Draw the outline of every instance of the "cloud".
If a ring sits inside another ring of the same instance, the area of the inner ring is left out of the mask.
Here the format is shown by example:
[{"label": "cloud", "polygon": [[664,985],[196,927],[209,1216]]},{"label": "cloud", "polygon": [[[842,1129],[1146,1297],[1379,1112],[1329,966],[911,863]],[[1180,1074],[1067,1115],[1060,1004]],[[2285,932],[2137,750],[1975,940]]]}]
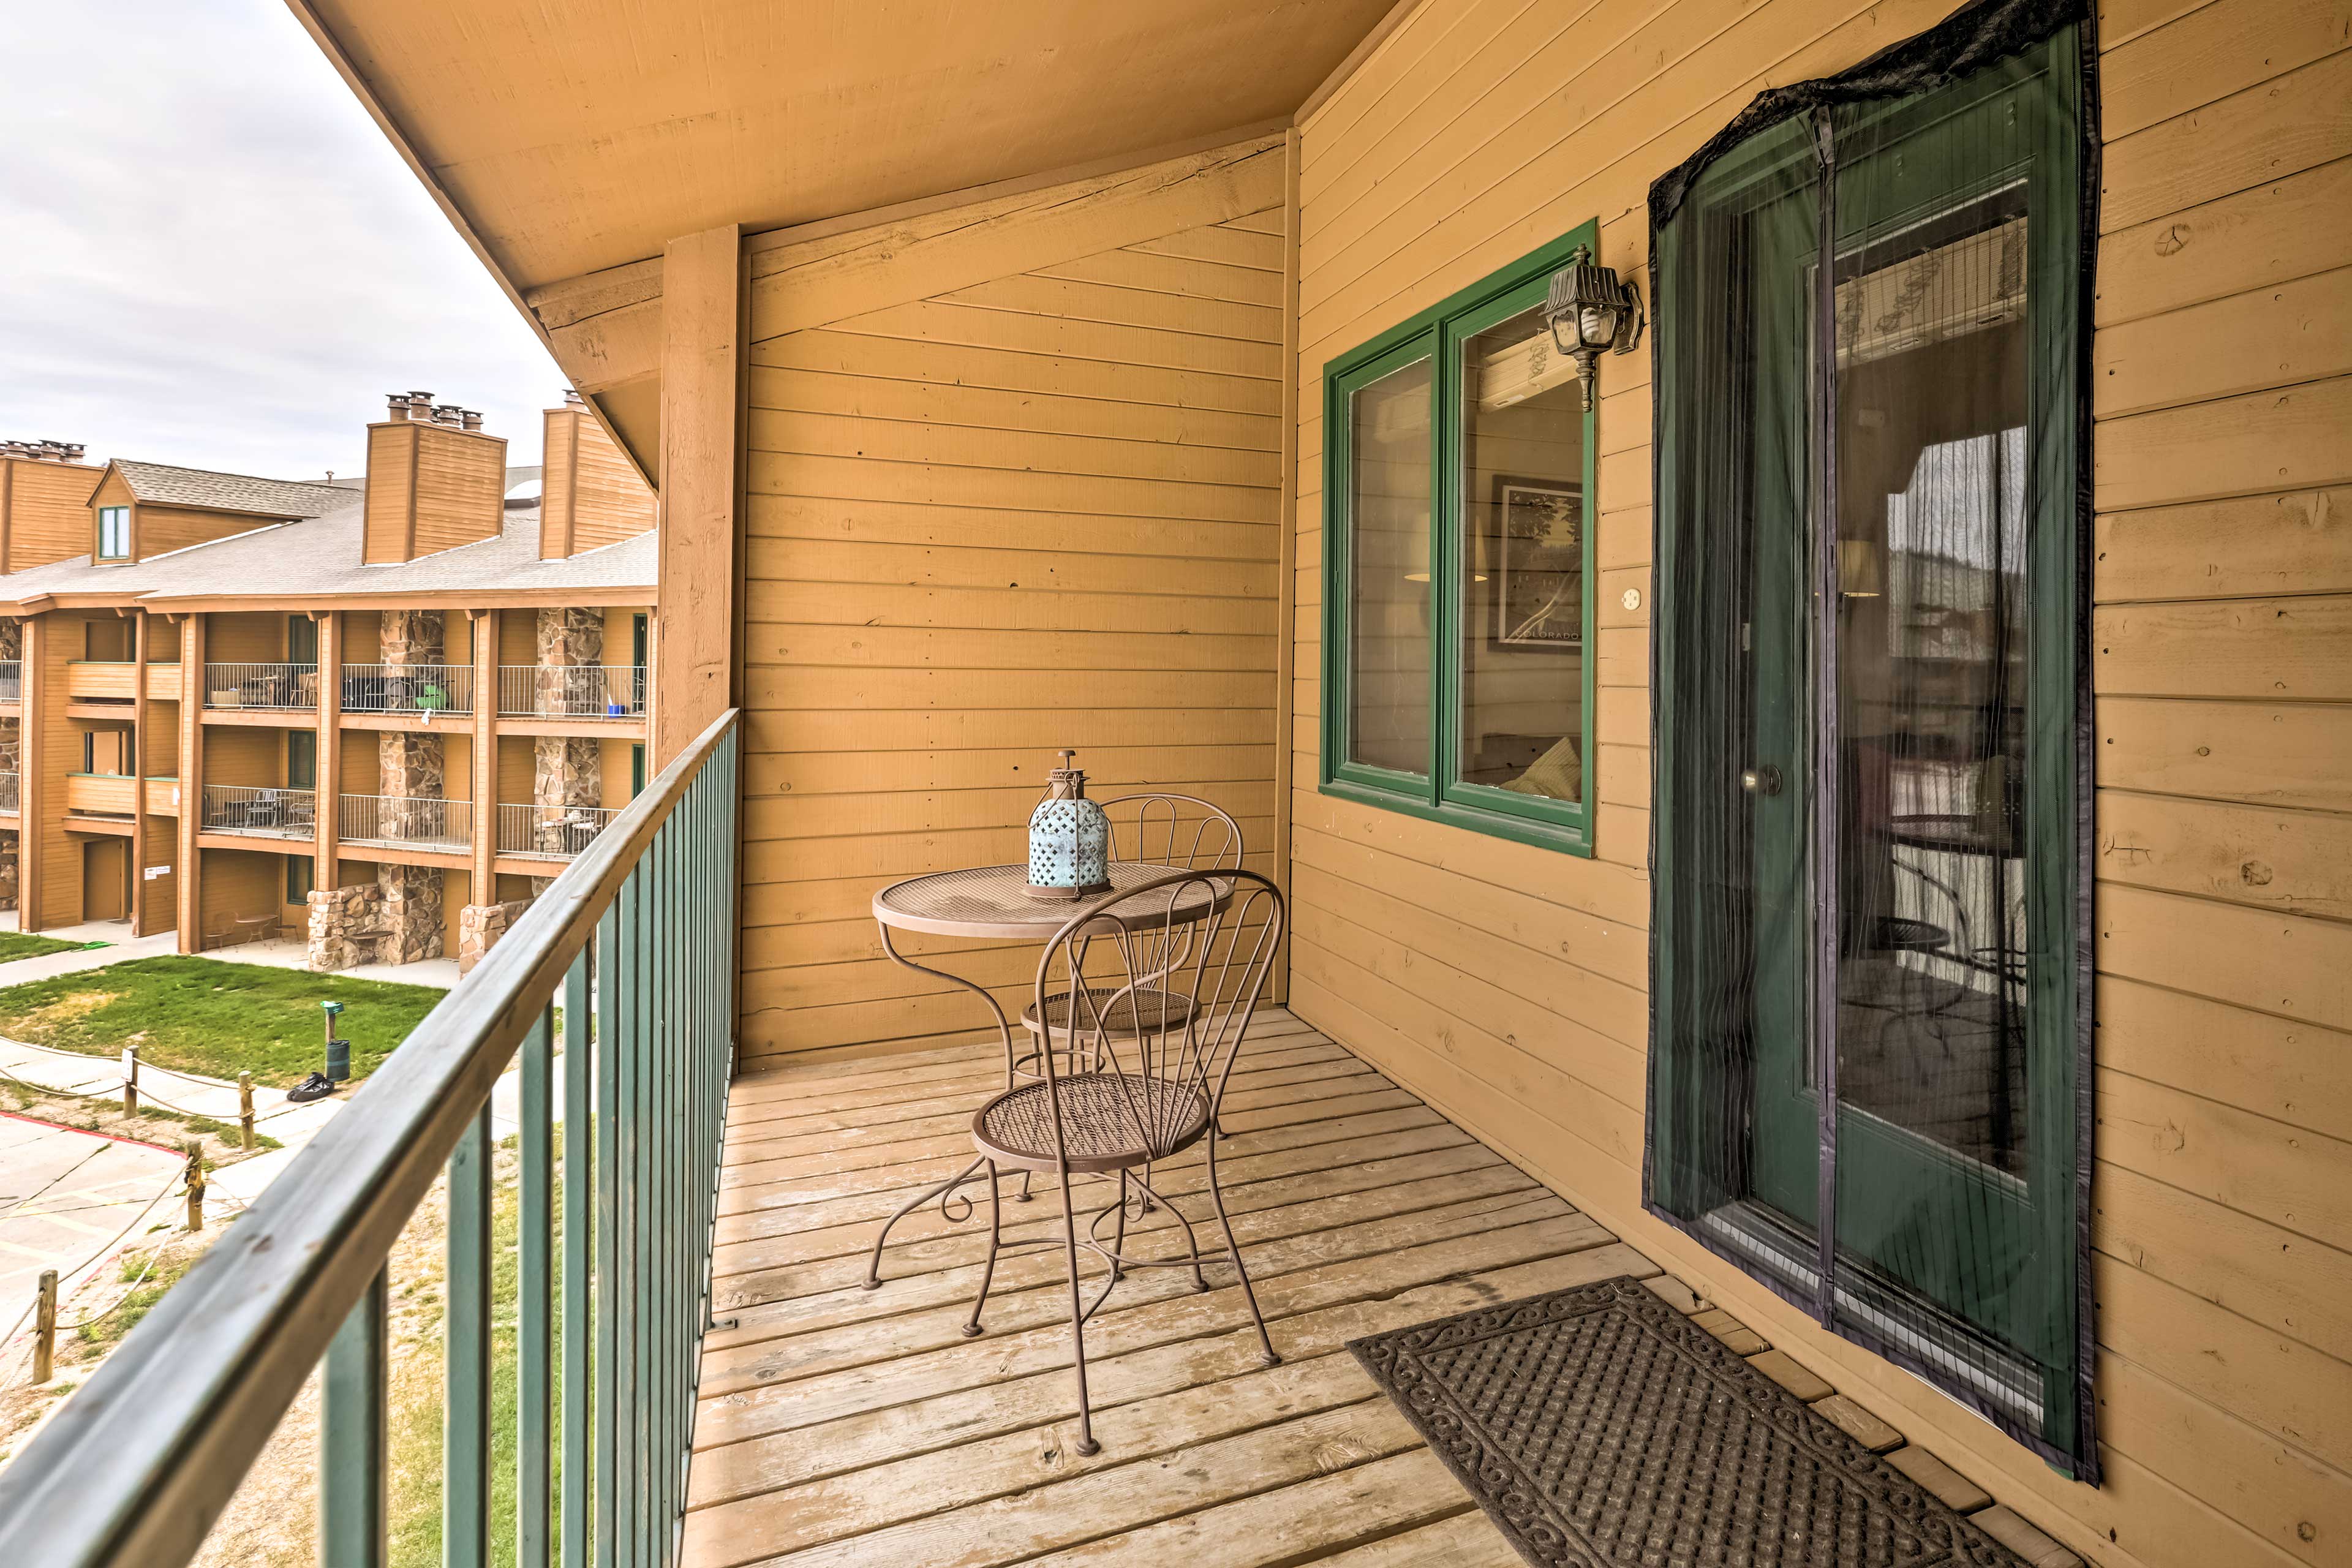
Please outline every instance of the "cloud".
[{"label": "cloud", "polygon": [[82,441],[95,459],[116,456],[285,477],[357,472],[363,465],[363,426],[382,415],[385,392],[415,387],[486,412],[488,429],[509,438],[511,462],[538,461],[541,410],[557,400],[563,379],[537,341],[280,0],[88,0],[44,11],[40,26],[13,27],[0,64],[0,437]]}]

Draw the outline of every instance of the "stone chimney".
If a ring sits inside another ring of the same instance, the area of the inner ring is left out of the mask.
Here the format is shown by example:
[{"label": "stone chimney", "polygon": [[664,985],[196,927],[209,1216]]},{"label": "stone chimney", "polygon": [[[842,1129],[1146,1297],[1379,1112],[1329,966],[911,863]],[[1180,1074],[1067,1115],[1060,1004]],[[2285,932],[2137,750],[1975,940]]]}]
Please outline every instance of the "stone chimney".
[{"label": "stone chimney", "polygon": [[371,564],[400,563],[495,536],[502,526],[507,442],[482,431],[482,415],[453,404],[435,405],[430,391],[389,394],[386,419],[368,426],[368,467],[365,494],[363,563]]},{"label": "stone chimney", "polygon": [[91,492],[103,469],[81,464],[82,445],[54,440],[0,440],[0,573],[15,572],[88,553],[91,548]]},{"label": "stone chimney", "polygon": [[563,405],[545,411],[540,556],[544,560],[562,559],[650,531],[656,522],[655,494],[576,392],[566,391]]}]

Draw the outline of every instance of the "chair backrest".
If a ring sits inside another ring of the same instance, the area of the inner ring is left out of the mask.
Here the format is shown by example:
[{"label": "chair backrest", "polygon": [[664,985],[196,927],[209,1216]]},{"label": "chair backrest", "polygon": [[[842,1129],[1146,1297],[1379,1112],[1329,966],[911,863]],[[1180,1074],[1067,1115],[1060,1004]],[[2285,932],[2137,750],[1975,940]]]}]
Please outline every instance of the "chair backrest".
[{"label": "chair backrest", "polygon": [[1166,866],[1172,869],[1235,868],[1244,863],[1243,836],[1234,817],[1214,805],[1199,797],[1166,793],[1140,793],[1106,799],[1100,803],[1112,829],[1111,858],[1133,863]]},{"label": "chair backrest", "polygon": [[1037,970],[1036,1005],[1042,1018],[1052,996],[1067,995],[1071,1015],[1064,1045],[1039,1053],[1048,1082],[1080,1061],[1130,1079],[1119,1090],[1134,1132],[1155,1155],[1172,1152],[1202,1115],[1213,1119],[1265,989],[1286,924],[1286,906],[1280,889],[1262,874],[1235,868],[1176,869],[1132,889],[1097,898],[1066,922],[1046,944]]}]

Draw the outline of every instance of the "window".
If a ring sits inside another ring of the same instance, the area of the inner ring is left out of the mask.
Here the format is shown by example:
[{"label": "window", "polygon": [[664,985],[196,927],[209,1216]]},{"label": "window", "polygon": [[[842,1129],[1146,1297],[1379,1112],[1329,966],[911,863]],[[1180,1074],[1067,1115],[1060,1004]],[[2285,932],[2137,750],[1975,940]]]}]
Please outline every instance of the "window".
[{"label": "window", "polygon": [[295,615],[288,616],[287,660],[294,664],[315,664],[318,659],[319,635],[317,622],[307,615]]},{"label": "window", "polygon": [[306,856],[289,856],[286,862],[286,904],[295,906],[305,905],[314,884],[315,864],[313,859]]},{"label": "window", "polygon": [[2072,26],[2053,36],[1968,43],[1952,28],[1874,60],[1868,86],[1789,89],[1788,110],[1659,183],[1654,199],[1657,513],[1652,1053],[1645,1201],[1851,1339],[1914,1368],[2077,1476],[2096,1473],[2085,1352],[2088,1223],[2076,1174],[2088,1161],[2084,721],[2080,693],[2088,432],[2081,409],[2085,210],[2081,40]]},{"label": "window", "polygon": [[110,506],[99,509],[99,530],[98,556],[99,560],[124,560],[131,555],[130,531],[130,508],[126,506]]},{"label": "window", "polygon": [[643,793],[646,781],[646,747],[641,742],[631,745],[631,799]]},{"label": "window", "polygon": [[1542,311],[1550,279],[1578,245],[1597,246],[1597,224],[1591,223],[1327,366],[1325,494],[1331,498],[1326,567],[1323,786],[1327,793],[1570,853],[1591,853],[1593,415],[1584,409],[1573,363],[1555,348]]},{"label": "window", "polygon": [[297,789],[313,789],[316,784],[317,736],[312,731],[291,730],[287,732],[287,787]]}]

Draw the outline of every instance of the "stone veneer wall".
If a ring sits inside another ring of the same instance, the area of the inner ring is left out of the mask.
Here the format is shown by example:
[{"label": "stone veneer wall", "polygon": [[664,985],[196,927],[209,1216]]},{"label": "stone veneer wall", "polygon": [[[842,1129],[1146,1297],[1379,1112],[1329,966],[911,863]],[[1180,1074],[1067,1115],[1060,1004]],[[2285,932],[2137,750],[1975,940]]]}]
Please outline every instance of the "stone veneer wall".
[{"label": "stone veneer wall", "polygon": [[494,903],[466,906],[459,910],[457,963],[460,975],[469,973],[510,925],[530,907],[532,900],[526,899]]},{"label": "stone veneer wall", "polygon": [[[446,786],[445,738],[429,732],[383,731],[378,735],[380,794],[384,796],[379,831],[387,838],[437,837],[445,823],[439,807],[404,808],[400,801],[445,801]],[[439,868],[382,865],[378,867],[377,882],[384,963],[405,963],[440,956],[445,952],[445,874]],[[390,669],[446,664],[446,616],[438,611],[408,609],[382,611],[381,661]]]}]

